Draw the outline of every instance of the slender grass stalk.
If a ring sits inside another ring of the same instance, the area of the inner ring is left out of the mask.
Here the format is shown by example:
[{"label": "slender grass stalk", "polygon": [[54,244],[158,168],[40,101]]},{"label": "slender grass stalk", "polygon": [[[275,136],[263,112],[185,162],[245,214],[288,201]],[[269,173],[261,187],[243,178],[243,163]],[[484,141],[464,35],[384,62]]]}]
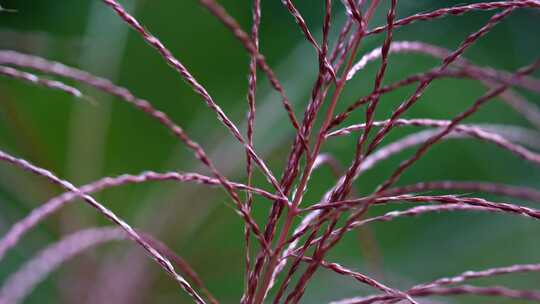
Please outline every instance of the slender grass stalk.
[{"label": "slender grass stalk", "polygon": [[82,98],[83,96],[82,92],[75,88],[58,81],[53,80],[45,79],[33,74],[25,72],[9,67],[4,66],[0,66],[0,75],[30,83],[54,90],[62,91],[74,97],[78,98]]},{"label": "slender grass stalk", "polygon": [[20,267],[18,271],[6,279],[0,291],[0,303],[7,304],[13,304],[22,302],[34,288],[38,284],[57,268],[70,259],[94,246],[113,241],[123,240],[127,238],[126,233],[118,228],[91,228],[76,232],[70,235],[40,251],[37,255]]},{"label": "slender grass stalk", "polygon": [[[27,216],[15,223],[5,235],[0,240],[0,262],[8,250],[16,245],[21,237],[42,221],[67,204],[77,198],[81,198],[81,193],[85,194],[89,194],[106,189],[129,184],[140,183],[151,181],[163,181],[192,182],[198,184],[212,186],[219,186],[220,182],[216,179],[194,173],[187,173],[183,174],[175,172],[158,173],[150,171],[146,171],[138,175],[123,174],[116,177],[106,177],[86,185],[79,187],[80,192],[75,191],[67,192],[53,198],[31,211]],[[246,185],[236,183],[232,183],[233,188],[255,193],[259,195],[268,196],[269,199],[277,199],[278,197],[263,190],[250,187]]]},{"label": "slender grass stalk", "polygon": [[141,246],[181,287],[187,293],[193,298],[196,303],[204,304],[205,302],[182,276],[177,273],[170,261],[161,254],[153,247],[145,241],[143,237],[138,233],[128,224],[90,196],[81,192],[81,191],[69,182],[56,177],[53,173],[45,169],[35,166],[24,160],[12,156],[0,150],[0,160],[7,162],[24,170],[46,178],[51,182],[60,186],[70,191],[78,193],[86,202],[106,218],[117,225],[125,231],[130,238]]}]

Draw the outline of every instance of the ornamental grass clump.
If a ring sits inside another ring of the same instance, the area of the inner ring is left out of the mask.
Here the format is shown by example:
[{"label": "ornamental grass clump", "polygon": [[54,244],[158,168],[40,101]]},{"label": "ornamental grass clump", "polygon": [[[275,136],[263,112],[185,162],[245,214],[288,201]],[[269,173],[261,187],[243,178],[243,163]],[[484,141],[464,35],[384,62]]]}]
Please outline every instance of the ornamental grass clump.
[{"label": "ornamental grass clump", "polygon": [[[221,22],[239,42],[247,54],[246,127],[242,127],[223,110],[220,103],[175,52],[151,32],[152,26],[136,19],[118,0],[103,0],[102,10],[111,10],[149,46],[193,91],[242,148],[245,155],[234,155],[245,163],[240,182],[234,180],[220,169],[220,159],[213,157],[165,111],[158,109],[154,103],[107,79],[78,68],[37,56],[10,50],[0,50],[0,75],[48,90],[60,91],[82,101],[101,102],[83,89],[88,86],[124,102],[142,112],[181,142],[205,168],[205,172],[149,171],[105,177],[85,185],[78,186],[33,162],[0,150],[0,160],[58,186],[65,192],[51,198],[11,225],[0,238],[0,262],[36,226],[75,199],[80,199],[109,221],[110,227],[89,227],[73,233],[42,250],[1,283],[0,304],[21,303],[50,273],[73,257],[95,246],[114,241],[132,240],[171,277],[181,290],[198,303],[220,303],[220,298],[187,261],[155,236],[130,224],[94,195],[101,190],[129,184],[170,181],[223,188],[226,201],[243,222],[244,256],[244,287],[239,302],[245,304],[278,303],[298,303],[302,300],[319,269],[325,269],[372,288],[373,294],[347,298],[331,289],[322,291],[338,303],[425,303],[424,298],[469,295],[540,301],[540,291],[493,285],[470,285],[469,280],[540,271],[540,264],[522,264],[467,271],[456,275],[414,284],[409,289],[397,288],[391,281],[375,273],[355,271],[330,260],[329,253],[352,231],[369,228],[373,223],[392,221],[397,218],[427,216],[432,213],[454,212],[499,214],[529,218],[532,222],[540,219],[540,209],[513,201],[540,202],[540,191],[528,186],[469,180],[423,180],[420,174],[414,184],[401,184],[400,178],[438,144],[449,139],[464,138],[492,145],[525,163],[534,171],[540,163],[540,110],[519,91],[536,96],[540,91],[540,81],[533,76],[540,67],[540,52],[525,65],[510,71],[476,64],[464,57],[465,52],[516,11],[528,10],[538,14],[539,0],[516,0],[463,4],[400,16],[400,1],[326,0],[312,3],[324,12],[320,25],[322,34],[314,33],[293,0],[282,0],[283,6],[293,19],[317,58],[317,76],[310,88],[308,100],[292,102],[282,81],[265,56],[259,42],[259,32],[264,16],[260,0],[253,0],[251,30],[244,29],[217,0],[199,0],[200,5]],[[283,159],[285,166],[277,173],[255,146],[258,116],[264,116],[256,96],[262,80],[278,95],[274,108],[280,108],[293,135]],[[446,78],[456,78],[479,83],[484,91],[456,114],[438,113],[446,119],[432,117],[411,117],[410,109],[423,101],[424,94],[432,84]],[[432,20],[479,12],[492,15],[480,26],[475,28],[451,49],[421,40],[396,41],[394,33],[413,23],[429,24]],[[491,102],[503,102],[530,127],[501,124],[473,124],[464,122]],[[387,80],[393,62],[405,58],[393,55],[412,53],[432,57],[439,62],[437,66],[392,82]],[[369,189],[358,179],[378,163],[397,156],[402,159],[375,188]],[[352,143],[346,166],[324,147],[328,141],[342,136]],[[343,97],[351,81],[362,77],[370,83],[369,92],[351,102]],[[389,113],[381,110],[382,98],[406,87],[411,89]],[[313,176],[322,165],[330,167],[334,184],[321,186]],[[365,39],[381,35],[380,47],[366,48]],[[317,201],[311,201],[310,191],[319,191],[324,187],[329,187]],[[383,204],[389,211],[375,216],[368,211]],[[395,138],[394,131],[400,128],[417,131]],[[345,11],[345,22],[335,22],[337,11]],[[384,23],[378,25],[373,21],[376,14],[384,14]],[[255,216],[254,208],[264,208],[265,219]],[[368,73],[367,65],[377,66],[375,73]]]}]

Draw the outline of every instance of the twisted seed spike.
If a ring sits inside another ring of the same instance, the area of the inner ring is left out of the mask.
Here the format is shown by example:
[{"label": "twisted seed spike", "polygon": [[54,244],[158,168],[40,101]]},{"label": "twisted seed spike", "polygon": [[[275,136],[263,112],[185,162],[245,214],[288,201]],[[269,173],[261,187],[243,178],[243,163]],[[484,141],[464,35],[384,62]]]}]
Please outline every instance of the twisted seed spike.
[{"label": "twisted seed spike", "polygon": [[236,126],[216,103],[206,90],[177,58],[173,56],[169,49],[165,47],[163,43],[149,32],[115,0],[101,0],[107,5],[113,9],[119,17],[140,34],[142,38],[156,50],[171,67],[177,71],[191,88],[199,95],[200,95],[207,106],[216,113],[217,117],[238,141],[243,145],[255,162],[261,169],[270,183],[274,186],[276,190],[282,194],[280,185],[279,184],[262,159],[256,153],[253,149],[245,140]]},{"label": "twisted seed spike", "polygon": [[[137,175],[125,174],[114,177],[105,177],[83,186],[79,188],[82,193],[90,194],[101,190],[128,184],[139,183],[150,181],[161,181],[194,182],[202,185],[217,186],[221,185],[219,180],[195,173],[185,173],[169,172],[161,173],[150,171],[146,171]],[[16,222],[0,240],[0,262],[8,250],[14,247],[23,236],[43,220],[73,200],[80,197],[80,193],[74,192],[66,192],[49,200],[40,206],[34,209],[25,217]],[[236,183],[231,184],[237,189],[255,193],[273,201],[280,198],[266,191]]]}]

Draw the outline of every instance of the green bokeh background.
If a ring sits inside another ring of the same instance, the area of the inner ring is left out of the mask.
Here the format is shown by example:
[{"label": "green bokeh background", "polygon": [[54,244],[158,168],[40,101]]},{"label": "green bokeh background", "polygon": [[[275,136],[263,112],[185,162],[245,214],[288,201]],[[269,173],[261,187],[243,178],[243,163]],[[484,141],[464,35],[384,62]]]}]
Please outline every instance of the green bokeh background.
[{"label": "green bokeh background", "polygon": [[[0,48],[17,50],[57,60],[113,80],[167,113],[204,147],[218,166],[233,180],[244,181],[244,152],[201,100],[161,58],[100,1],[4,1],[0,5],[19,10],[16,14],[0,13]],[[96,105],[58,93],[1,77],[0,82],[0,149],[27,159],[81,185],[103,177],[148,170],[163,171],[174,170],[206,172],[186,148],[158,124],[125,103],[84,86],[79,88],[96,101]],[[535,220],[504,215],[462,214],[434,214],[371,226],[380,254],[377,263],[368,258],[356,232],[351,233],[327,257],[351,268],[373,274],[391,286],[402,288],[466,270],[540,261],[539,225]],[[243,288],[243,225],[222,190],[164,181],[101,191],[96,197],[136,227],[153,233],[191,264],[222,303],[237,303]],[[247,73],[249,56],[228,30],[194,0],[163,1],[121,0],[151,32],[157,35],[202,83],[227,114],[245,130]],[[26,303],[191,303],[182,291],[134,245],[125,242],[100,246],[68,262],[34,290]],[[538,187],[539,171],[532,165],[492,145],[466,140],[452,140],[437,145],[399,180],[402,185],[425,180],[480,180]],[[318,68],[316,55],[280,1],[263,1],[260,47],[293,102],[298,116],[302,115]],[[511,71],[532,61],[540,53],[539,12],[519,9],[464,54],[474,63]],[[70,232],[107,223],[79,200],[43,222],[0,262],[0,282],[40,249]],[[255,146],[277,176],[281,174],[294,133],[277,96],[260,72]],[[0,233],[61,190],[3,163],[0,167]],[[479,83],[469,80],[442,79],[435,82],[405,117],[448,119],[464,109],[486,90]],[[394,40],[418,40],[452,48],[487,21],[491,13],[478,12],[416,24],[396,30]],[[318,303],[375,292],[355,282],[321,269],[308,287],[303,303]],[[385,84],[437,65],[437,61],[420,54],[391,55]],[[532,128],[500,100],[489,104],[467,122],[512,124]],[[371,192],[411,150],[378,164],[354,184],[359,194]],[[370,91],[378,64],[373,63],[351,81],[341,98],[339,110]],[[322,1],[297,1],[297,5],[317,39],[321,39]],[[523,274],[472,282],[476,284],[503,284],[518,288],[534,288],[540,286],[539,274]],[[461,3],[461,1],[399,1],[398,17]],[[322,149],[349,165],[356,136],[329,140]],[[335,181],[327,167],[315,172],[305,201],[316,201]],[[376,116],[382,120],[413,91],[412,86],[384,96]],[[251,5],[249,1],[221,1],[246,30],[251,26]],[[510,301],[472,297],[440,299],[447,303],[506,303]],[[334,1],[333,38],[343,23],[344,11],[340,1]],[[263,224],[269,205],[267,201],[256,199],[255,216]],[[361,51],[366,52],[381,44],[383,35],[366,38]],[[403,129],[392,131],[385,144],[415,130]],[[345,125],[364,120],[363,111],[354,113]],[[380,8],[372,24],[384,23],[385,9]],[[538,95],[522,92],[530,101],[538,103]],[[257,185],[270,189],[258,172]],[[379,214],[387,209],[375,208],[370,214]]]}]

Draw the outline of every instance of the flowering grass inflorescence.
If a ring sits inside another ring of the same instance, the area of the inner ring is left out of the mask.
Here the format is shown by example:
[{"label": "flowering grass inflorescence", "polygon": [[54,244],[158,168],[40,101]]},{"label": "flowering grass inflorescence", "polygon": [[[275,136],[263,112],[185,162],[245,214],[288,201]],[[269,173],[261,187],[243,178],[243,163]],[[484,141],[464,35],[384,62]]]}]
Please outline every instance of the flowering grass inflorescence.
[{"label": "flowering grass inflorescence", "polygon": [[[540,203],[540,192],[528,187],[476,181],[420,181],[416,184],[395,186],[403,174],[440,141],[456,138],[464,138],[491,143],[535,167],[540,164],[538,131],[507,125],[463,124],[464,120],[482,109],[486,103],[498,97],[535,128],[540,128],[540,113],[535,104],[528,101],[515,90],[540,93],[540,81],[531,75],[540,67],[540,58],[532,58],[529,64],[511,72],[475,65],[463,57],[463,53],[515,11],[540,9],[539,0],[519,0],[475,3],[443,8],[402,18],[398,16],[400,0],[389,0],[384,25],[372,26],[373,15],[386,4],[379,0],[318,1],[325,13],[321,24],[322,38],[319,42],[293,1],[283,0],[283,4],[318,57],[318,73],[302,116],[296,113],[282,84],[259,48],[259,29],[263,13],[260,0],[253,0],[252,13],[253,24],[249,34],[216,0],[199,0],[200,4],[219,20],[241,44],[249,56],[247,91],[247,126],[245,135],[204,86],[158,37],[154,35],[116,0],[102,0],[105,9],[111,9],[171,66],[202,100],[245,151],[245,183],[233,182],[219,170],[202,146],[195,141],[166,113],[155,108],[150,101],[137,97],[127,89],[99,76],[47,59],[10,50],[0,50],[0,75],[86,99],[90,98],[75,87],[46,77],[53,76],[89,86],[116,97],[141,111],[162,125],[190,149],[211,174],[145,171],[137,175],[127,174],[106,178],[78,187],[42,168],[0,150],[0,160],[44,178],[68,191],[51,199],[14,224],[0,240],[0,260],[36,225],[72,200],[81,198],[117,227],[84,230],[69,236],[41,252],[7,279],[0,290],[0,303],[18,303],[49,273],[68,259],[92,246],[110,241],[129,238],[142,247],[180,286],[197,303],[218,303],[219,296],[212,295],[192,268],[163,243],[134,228],[90,195],[100,190],[127,184],[170,180],[182,183],[190,182],[224,189],[245,225],[245,284],[240,303],[299,303],[316,272],[321,267],[374,288],[380,294],[339,300],[333,303],[420,303],[417,298],[434,295],[443,296],[466,294],[524,299],[540,301],[540,291],[518,290],[500,286],[484,287],[460,284],[467,280],[521,272],[539,272],[540,264],[513,265],[477,271],[467,271],[454,277],[446,277],[400,290],[367,274],[354,271],[327,259],[328,253],[350,231],[377,222],[388,222],[397,218],[452,211],[496,213],[540,219],[540,210],[518,204],[453,193],[434,195],[424,193],[432,190],[477,192]],[[260,70],[278,95],[295,135],[280,178],[273,172],[255,147],[257,112],[257,82]],[[419,102],[427,88],[439,79],[448,77],[470,79],[479,82],[488,90],[459,114],[444,120],[432,118],[403,118],[409,109]],[[407,25],[477,11],[494,11],[484,26],[474,30],[453,50],[420,41],[394,41],[394,32]],[[441,60],[439,66],[386,85],[385,76],[391,67],[389,57],[398,53],[419,53]],[[367,170],[391,156],[414,147],[414,153],[394,168],[393,172],[369,194],[361,196],[354,192],[354,182]],[[305,199],[315,169],[327,163],[336,176],[335,183],[316,203]],[[356,137],[349,165],[343,170],[331,155],[322,152],[326,142],[337,136]],[[355,77],[373,78],[373,86],[369,93],[346,107],[342,113],[337,110],[348,82]],[[409,85],[417,86],[383,121],[375,118],[384,95]],[[347,18],[334,42],[331,36],[333,8],[343,5]],[[371,217],[366,213],[375,205],[395,206],[399,202],[419,205]],[[396,127],[430,128],[382,145]],[[366,37],[378,34],[385,35],[381,46],[370,51],[362,45]],[[254,204],[263,204],[267,209],[266,222],[257,221],[252,213]],[[269,191],[254,184],[255,169],[260,171],[273,190]],[[364,120],[349,126],[342,125],[351,115],[365,110]],[[366,66],[380,60],[375,76],[362,73]],[[245,200],[238,193],[245,192]]]}]

